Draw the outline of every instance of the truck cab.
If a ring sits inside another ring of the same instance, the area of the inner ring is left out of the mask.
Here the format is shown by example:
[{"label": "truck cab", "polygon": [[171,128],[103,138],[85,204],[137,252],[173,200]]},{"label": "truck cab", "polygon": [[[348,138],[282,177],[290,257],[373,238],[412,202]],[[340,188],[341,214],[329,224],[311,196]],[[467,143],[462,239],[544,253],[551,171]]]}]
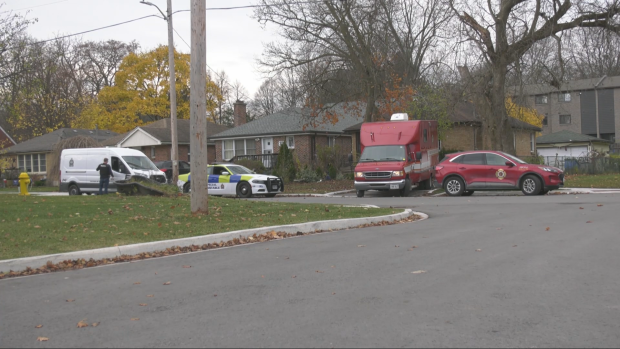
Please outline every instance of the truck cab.
[{"label": "truck cab", "polygon": [[439,146],[437,121],[429,120],[409,120],[407,113],[392,114],[391,121],[363,123],[360,132],[360,140],[362,153],[355,169],[355,187],[358,197],[363,197],[366,190],[397,190],[401,196],[407,196],[412,188],[430,189],[433,175],[433,168],[438,162]]}]

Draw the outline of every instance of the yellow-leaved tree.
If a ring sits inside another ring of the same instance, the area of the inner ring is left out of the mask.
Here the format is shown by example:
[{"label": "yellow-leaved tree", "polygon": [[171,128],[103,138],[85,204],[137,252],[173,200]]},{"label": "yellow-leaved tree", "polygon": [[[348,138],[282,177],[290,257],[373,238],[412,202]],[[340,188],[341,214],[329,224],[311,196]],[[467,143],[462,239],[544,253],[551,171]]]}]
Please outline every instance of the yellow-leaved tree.
[{"label": "yellow-leaved tree", "polygon": [[522,106],[515,103],[509,96],[505,101],[506,109],[509,116],[527,123],[538,127],[542,127],[544,116],[539,113],[536,109]]},{"label": "yellow-leaved tree", "polygon": [[[168,46],[161,46],[153,50],[145,53],[131,53],[124,58],[115,77],[115,86],[104,87],[99,93],[93,103],[89,104],[74,123],[72,127],[93,129],[96,124],[99,129],[105,129],[121,133],[126,132],[138,126],[162,119],[170,117],[168,54]],[[175,52],[175,70],[177,105],[177,118],[182,119],[190,119],[190,55]],[[212,115],[217,105],[217,101],[222,99],[219,89],[208,77],[206,94],[207,110]]]}]

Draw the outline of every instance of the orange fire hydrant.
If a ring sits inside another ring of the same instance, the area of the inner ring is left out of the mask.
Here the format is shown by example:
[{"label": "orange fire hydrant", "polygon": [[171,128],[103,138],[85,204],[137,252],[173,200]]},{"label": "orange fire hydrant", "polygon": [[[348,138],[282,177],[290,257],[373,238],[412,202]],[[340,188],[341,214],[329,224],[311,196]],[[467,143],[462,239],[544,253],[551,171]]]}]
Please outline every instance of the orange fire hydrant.
[{"label": "orange fire hydrant", "polygon": [[30,195],[27,188],[31,181],[27,173],[23,172],[22,172],[19,177],[20,189],[19,195]]}]

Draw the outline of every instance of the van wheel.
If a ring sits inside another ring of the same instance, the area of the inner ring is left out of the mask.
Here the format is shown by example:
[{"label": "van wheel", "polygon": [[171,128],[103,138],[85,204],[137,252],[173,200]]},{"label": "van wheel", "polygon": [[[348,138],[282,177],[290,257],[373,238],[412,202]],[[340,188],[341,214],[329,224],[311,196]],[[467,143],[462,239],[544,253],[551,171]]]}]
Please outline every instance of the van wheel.
[{"label": "van wheel", "polygon": [[363,190],[358,190],[356,191],[357,197],[364,197],[365,191]]},{"label": "van wheel", "polygon": [[237,188],[237,195],[242,198],[250,198],[252,195],[252,190],[250,185],[246,182],[241,182]]},{"label": "van wheel", "polygon": [[535,176],[531,175],[527,175],[523,180],[521,184],[521,188],[522,192],[526,195],[538,195],[540,192],[542,188],[541,187],[541,182],[539,178]]},{"label": "van wheel", "polygon": [[464,184],[462,180],[458,177],[450,177],[446,182],[444,186],[444,189],[447,194],[451,196],[460,196],[463,194],[465,187],[464,189]]},{"label": "van wheel", "polygon": [[70,185],[68,189],[69,195],[81,195],[81,192],[78,186],[76,185]]}]

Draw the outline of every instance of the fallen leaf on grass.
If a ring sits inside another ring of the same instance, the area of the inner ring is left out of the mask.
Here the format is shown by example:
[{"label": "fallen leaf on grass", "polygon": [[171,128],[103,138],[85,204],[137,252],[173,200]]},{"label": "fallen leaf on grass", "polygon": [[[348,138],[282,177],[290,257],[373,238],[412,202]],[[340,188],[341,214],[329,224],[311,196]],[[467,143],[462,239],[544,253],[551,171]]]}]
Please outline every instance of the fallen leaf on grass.
[{"label": "fallen leaf on grass", "polygon": [[293,275],[292,278],[296,278],[296,275]]},{"label": "fallen leaf on grass", "polygon": [[337,293],[333,292],[332,295],[335,295]]},{"label": "fallen leaf on grass", "polygon": [[550,229],[550,227],[546,227],[546,229],[544,230],[549,231]]},{"label": "fallen leaf on grass", "polygon": [[73,302],[76,300],[72,299],[67,299],[66,302]]},{"label": "fallen leaf on grass", "polygon": [[169,285],[172,283],[170,282],[167,282],[163,283],[163,285]]},{"label": "fallen leaf on grass", "polygon": [[93,327],[97,327],[100,323],[101,322],[95,322],[94,324],[93,322],[91,326]]},{"label": "fallen leaf on grass", "polygon": [[592,223],[592,221],[588,221],[585,223]]},{"label": "fallen leaf on grass", "polygon": [[322,271],[316,270],[316,273],[325,273]]},{"label": "fallen leaf on grass", "polygon": [[147,304],[145,303],[140,303],[139,306],[147,306]]},{"label": "fallen leaf on grass", "polygon": [[585,209],[583,207],[579,207],[579,209]]},{"label": "fallen leaf on grass", "polygon": [[140,320],[140,318],[131,318],[131,321],[136,321]]},{"label": "fallen leaf on grass", "polygon": [[599,207],[603,206],[603,204],[597,204],[597,207]]},{"label": "fallen leaf on grass", "polygon": [[147,295],[147,297],[151,298],[155,296],[153,295]]},{"label": "fallen leaf on grass", "polygon": [[41,328],[44,326],[42,325],[38,325],[34,327],[36,328],[39,329],[37,328]]},{"label": "fallen leaf on grass", "polygon": [[186,268],[190,268],[193,266],[188,265],[184,265],[181,267]]},{"label": "fallen leaf on grass", "polygon": [[356,247],[365,247],[365,245],[359,245]]},{"label": "fallen leaf on grass", "polygon": [[132,284],[137,285],[141,284],[141,282],[135,282]]},{"label": "fallen leaf on grass", "polygon": [[422,274],[427,272],[423,270],[419,270],[411,272],[413,274]]},{"label": "fallen leaf on grass", "polygon": [[78,322],[77,327],[80,328],[88,327],[89,326],[87,322],[86,324],[86,322],[82,320],[83,321]]},{"label": "fallen leaf on grass", "polygon": [[38,225],[37,225],[35,226],[33,227],[35,228],[42,228]]},{"label": "fallen leaf on grass", "polygon": [[38,337],[37,340],[38,341],[42,342],[47,341],[50,339],[47,337]]},{"label": "fallen leaf on grass", "polygon": [[480,249],[476,249],[476,252],[480,252],[482,250]]},{"label": "fallen leaf on grass", "polygon": [[513,245],[513,247],[517,247],[519,245]]}]

